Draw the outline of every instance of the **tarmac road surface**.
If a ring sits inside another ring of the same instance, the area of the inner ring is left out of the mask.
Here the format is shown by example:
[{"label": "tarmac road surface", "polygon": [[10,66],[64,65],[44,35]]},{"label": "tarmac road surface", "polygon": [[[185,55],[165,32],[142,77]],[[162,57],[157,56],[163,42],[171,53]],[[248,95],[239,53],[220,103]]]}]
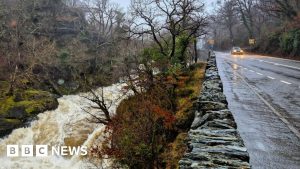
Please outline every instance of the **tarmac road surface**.
[{"label": "tarmac road surface", "polygon": [[300,62],[291,60],[255,55],[232,55],[229,53],[216,52],[218,69],[224,86],[224,92],[227,98],[229,104],[229,108],[233,113],[238,126],[238,129],[244,141],[250,155],[250,163],[254,169],[300,169]]}]

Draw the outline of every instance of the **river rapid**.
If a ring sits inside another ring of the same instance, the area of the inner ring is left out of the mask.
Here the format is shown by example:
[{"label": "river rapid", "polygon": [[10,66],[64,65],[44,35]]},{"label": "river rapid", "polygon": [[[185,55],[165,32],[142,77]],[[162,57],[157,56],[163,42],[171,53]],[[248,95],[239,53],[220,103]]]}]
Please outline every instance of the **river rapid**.
[{"label": "river rapid", "polygon": [[[76,155],[72,156],[61,156],[57,155],[44,157],[7,157],[6,150],[8,145],[31,145],[68,146],[85,146],[89,149],[96,145],[98,145],[101,141],[100,137],[105,127],[104,125],[92,123],[87,120],[91,116],[83,110],[90,106],[92,103],[88,100],[82,97],[89,95],[86,93],[82,93],[77,95],[67,95],[58,99],[59,105],[57,109],[52,111],[47,111],[39,114],[37,120],[32,121],[28,128],[27,127],[16,129],[9,135],[1,139],[0,140],[0,169],[71,169],[92,168],[93,165],[88,162],[89,160]],[[112,102],[112,106],[110,108],[110,112],[115,112],[118,105],[125,97],[122,90],[125,85],[119,83],[103,88],[104,97],[108,100]],[[99,92],[103,89],[100,88],[95,91]]]}]

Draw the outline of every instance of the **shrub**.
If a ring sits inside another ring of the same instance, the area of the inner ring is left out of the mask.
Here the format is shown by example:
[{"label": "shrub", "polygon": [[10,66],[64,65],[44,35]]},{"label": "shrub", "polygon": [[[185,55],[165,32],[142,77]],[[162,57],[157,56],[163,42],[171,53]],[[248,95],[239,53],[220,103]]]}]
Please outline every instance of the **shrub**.
[{"label": "shrub", "polygon": [[[179,160],[187,148],[184,142],[188,130],[192,122],[194,115],[193,106],[193,102],[199,94],[201,84],[204,74],[204,68],[205,64],[198,64],[185,69],[175,69],[166,76],[160,74],[155,76],[153,81],[154,83],[143,92],[138,92],[134,95],[122,101],[117,109],[116,114],[108,124],[106,128],[106,137],[100,146],[93,149],[93,154],[96,154],[99,159],[109,158],[112,162],[113,167],[140,169],[165,168],[176,168]],[[152,51],[147,49],[144,54],[150,56]]]},{"label": "shrub", "polygon": [[296,29],[298,30],[295,30],[293,35],[294,39],[293,48],[294,50],[293,51],[294,55],[300,55],[300,29]]},{"label": "shrub", "polygon": [[118,107],[117,114],[113,117],[112,121],[108,126],[108,131],[111,132],[111,137],[107,138],[108,146],[104,147],[101,151],[105,154],[115,159],[115,164],[139,169],[148,168],[152,168],[157,165],[161,166],[159,158],[159,154],[162,152],[164,147],[166,146],[170,131],[175,121],[174,115],[168,111],[172,106],[168,93],[166,89],[167,87],[161,84],[158,84],[146,92],[131,97],[122,102]]},{"label": "shrub", "polygon": [[284,52],[288,54],[292,52],[293,50],[293,41],[294,43],[293,34],[290,32],[286,32],[282,34],[280,38],[280,47],[282,50]]},{"label": "shrub", "polygon": [[275,32],[277,33],[272,33],[268,38],[267,49],[268,47],[267,52],[273,52],[280,47],[280,33]]}]

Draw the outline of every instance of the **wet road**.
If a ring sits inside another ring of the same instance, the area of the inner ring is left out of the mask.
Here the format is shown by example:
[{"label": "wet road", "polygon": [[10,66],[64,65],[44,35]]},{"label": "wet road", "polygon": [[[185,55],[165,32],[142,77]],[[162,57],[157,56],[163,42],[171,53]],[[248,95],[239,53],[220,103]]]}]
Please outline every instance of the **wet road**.
[{"label": "wet road", "polygon": [[233,113],[238,126],[239,131],[244,140],[250,156],[250,163],[254,169],[300,169],[300,62],[263,56],[253,55],[233,56],[227,53],[216,52],[217,58],[217,62],[220,74],[224,87],[224,92],[229,103],[229,108]]}]

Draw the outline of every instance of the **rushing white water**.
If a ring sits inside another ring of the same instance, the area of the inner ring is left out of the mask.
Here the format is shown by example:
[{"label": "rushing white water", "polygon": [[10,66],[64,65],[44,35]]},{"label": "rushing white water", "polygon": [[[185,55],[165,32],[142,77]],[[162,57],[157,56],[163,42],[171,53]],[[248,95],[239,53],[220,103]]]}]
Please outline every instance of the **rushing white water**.
[{"label": "rushing white water", "polygon": [[[44,145],[55,146],[59,145],[76,146],[84,145],[89,148],[95,144],[100,144],[97,143],[99,135],[103,132],[104,125],[92,123],[87,120],[90,116],[86,112],[82,110],[85,107],[89,107],[91,103],[86,99],[81,96],[86,94],[80,94],[78,95],[72,95],[64,96],[58,99],[59,105],[57,109],[53,111],[47,111],[38,115],[38,120],[33,121],[29,127],[16,129],[8,136],[0,140],[0,169],[38,169],[42,168],[51,169],[71,169],[85,168],[89,165],[87,161],[77,156],[69,157],[56,156],[38,157],[6,157],[6,145]],[[104,97],[112,101],[112,105],[110,108],[110,112],[115,112],[117,106],[124,97],[122,89],[126,84],[115,84],[111,86],[103,88]],[[99,88],[98,92],[102,90]]]}]

